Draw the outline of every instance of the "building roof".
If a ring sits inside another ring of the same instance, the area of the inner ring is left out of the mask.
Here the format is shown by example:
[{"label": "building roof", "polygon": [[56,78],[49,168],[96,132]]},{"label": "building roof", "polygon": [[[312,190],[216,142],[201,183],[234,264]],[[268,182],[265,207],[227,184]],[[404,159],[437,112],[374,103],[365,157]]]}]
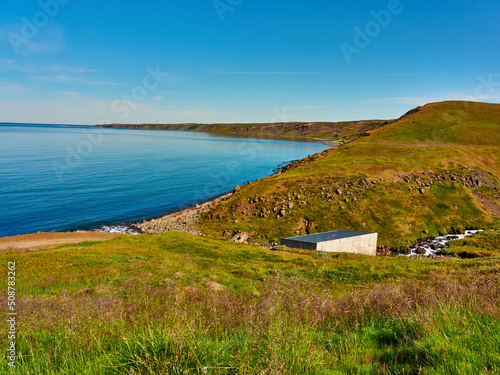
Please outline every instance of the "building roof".
[{"label": "building roof", "polygon": [[286,238],[288,240],[295,240],[305,242],[317,243],[322,242],[330,241],[339,239],[359,236],[364,235],[371,234],[373,233],[367,232],[349,231],[343,230],[338,230],[334,231],[326,232],[314,234],[301,236]]}]

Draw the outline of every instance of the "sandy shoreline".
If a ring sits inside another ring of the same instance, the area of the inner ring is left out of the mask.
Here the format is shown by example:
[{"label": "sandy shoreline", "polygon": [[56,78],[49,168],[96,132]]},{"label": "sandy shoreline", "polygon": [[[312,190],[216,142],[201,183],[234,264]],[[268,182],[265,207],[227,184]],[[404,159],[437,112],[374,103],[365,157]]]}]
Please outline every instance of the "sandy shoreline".
[{"label": "sandy shoreline", "polygon": [[116,233],[96,232],[80,231],[74,232],[49,232],[51,233],[41,232],[0,238],[0,251],[7,251],[11,250],[18,251],[25,251],[41,249],[70,243],[75,244],[87,241],[102,241],[114,238],[121,234]]},{"label": "sandy shoreline", "polygon": [[[90,231],[77,231],[73,232],[42,232],[4,237],[0,238],[0,251],[27,251],[53,247],[64,244],[76,244],[88,241],[102,241],[109,240],[124,234],[125,233],[117,233]],[[155,218],[132,224],[129,226],[140,228],[144,234],[157,234],[164,233],[168,231],[179,231],[204,236],[197,228],[196,223],[199,219],[202,213],[212,208],[233,195],[233,191],[193,206]]]}]

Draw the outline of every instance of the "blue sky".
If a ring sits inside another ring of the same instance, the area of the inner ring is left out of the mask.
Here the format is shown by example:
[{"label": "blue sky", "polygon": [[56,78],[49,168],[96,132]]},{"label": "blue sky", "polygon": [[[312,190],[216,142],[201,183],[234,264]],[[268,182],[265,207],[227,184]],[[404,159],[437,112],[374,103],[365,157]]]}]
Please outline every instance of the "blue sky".
[{"label": "blue sky", "polygon": [[260,0],[106,1],[57,0],[35,1],[3,0],[0,14],[0,122],[21,122],[91,124],[111,122],[132,123],[316,121],[334,121],[379,118],[396,118],[415,106],[434,101],[459,99],[500,102],[500,0],[484,0],[480,2],[408,0],[334,2],[325,0],[276,2]]}]

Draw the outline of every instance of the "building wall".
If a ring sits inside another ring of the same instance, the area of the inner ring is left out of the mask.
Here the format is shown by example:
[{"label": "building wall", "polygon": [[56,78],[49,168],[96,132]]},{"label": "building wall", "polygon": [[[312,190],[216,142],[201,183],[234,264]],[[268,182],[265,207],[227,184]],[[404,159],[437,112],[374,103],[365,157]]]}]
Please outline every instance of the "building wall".
[{"label": "building wall", "polygon": [[317,250],[317,243],[307,242],[298,240],[288,239],[281,239],[280,243],[282,244],[280,245],[286,246],[290,248],[295,248],[309,250]]},{"label": "building wall", "polygon": [[333,252],[342,252],[355,253],[375,256],[376,254],[377,241],[378,233],[372,233],[353,237],[345,238],[329,241],[321,242],[317,244],[317,250]]}]

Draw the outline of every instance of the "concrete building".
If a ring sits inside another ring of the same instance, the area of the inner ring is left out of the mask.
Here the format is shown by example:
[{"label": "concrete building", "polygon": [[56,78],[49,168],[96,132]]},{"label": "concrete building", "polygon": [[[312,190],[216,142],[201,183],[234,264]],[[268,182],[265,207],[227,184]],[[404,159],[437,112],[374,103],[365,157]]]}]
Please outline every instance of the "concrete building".
[{"label": "concrete building", "polygon": [[281,245],[289,247],[310,250],[316,250],[332,252],[344,252],[371,255],[376,256],[377,240],[378,233],[361,232],[340,230],[326,232],[296,237],[281,239]]}]

